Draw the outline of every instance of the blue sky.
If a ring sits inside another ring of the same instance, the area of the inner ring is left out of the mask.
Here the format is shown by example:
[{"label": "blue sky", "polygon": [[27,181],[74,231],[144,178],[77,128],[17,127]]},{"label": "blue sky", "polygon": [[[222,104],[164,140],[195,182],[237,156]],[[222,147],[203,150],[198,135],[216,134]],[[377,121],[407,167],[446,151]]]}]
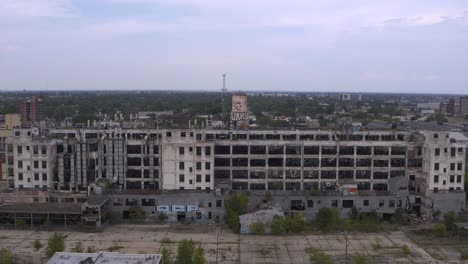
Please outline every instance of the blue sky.
[{"label": "blue sky", "polygon": [[83,0],[0,0],[0,90],[67,89],[100,89],[217,90],[221,88],[221,73],[227,73],[229,90],[392,92],[450,93],[468,93],[468,1],[397,0],[387,1],[361,0],[350,1],[270,0]]}]

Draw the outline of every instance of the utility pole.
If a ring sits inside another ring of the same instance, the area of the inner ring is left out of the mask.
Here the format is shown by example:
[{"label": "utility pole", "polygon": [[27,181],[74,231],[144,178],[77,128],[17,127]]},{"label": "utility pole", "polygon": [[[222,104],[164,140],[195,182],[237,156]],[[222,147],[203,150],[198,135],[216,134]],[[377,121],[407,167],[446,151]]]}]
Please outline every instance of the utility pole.
[{"label": "utility pole", "polygon": [[346,241],[345,250],[345,264],[349,263],[348,262],[348,231],[345,231],[345,243]]}]

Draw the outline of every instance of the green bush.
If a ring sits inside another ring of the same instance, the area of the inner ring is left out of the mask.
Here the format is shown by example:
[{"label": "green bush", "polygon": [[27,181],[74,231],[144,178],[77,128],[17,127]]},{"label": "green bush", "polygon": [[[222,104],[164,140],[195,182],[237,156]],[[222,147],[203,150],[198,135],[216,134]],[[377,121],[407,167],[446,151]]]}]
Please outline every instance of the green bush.
[{"label": "green bush", "polygon": [[11,264],[15,263],[15,256],[12,252],[12,251],[6,248],[0,248],[0,263],[3,264]]},{"label": "green bush", "polygon": [[265,232],[265,224],[261,223],[252,223],[249,227],[251,235],[252,234],[264,234]]},{"label": "green bush", "polygon": [[58,233],[53,233],[50,237],[48,241],[48,245],[46,251],[46,256],[50,258],[51,257],[57,252],[63,252],[65,249],[65,237],[62,235]]},{"label": "green bush", "polygon": [[158,216],[158,220],[160,221],[164,221],[168,219],[168,218],[167,214],[163,213],[160,213]]},{"label": "green bush", "polygon": [[141,206],[136,205],[129,207],[129,218],[132,220],[140,220],[144,219],[146,214],[144,210]]},{"label": "green bush", "polygon": [[161,255],[162,253],[162,264],[170,264],[170,262],[169,251],[164,247],[163,247],[162,251]]},{"label": "green bush", "polygon": [[448,231],[452,231],[455,227],[455,223],[457,219],[455,211],[452,210],[444,214],[444,222],[445,226]]},{"label": "green bush", "polygon": [[270,226],[272,234],[278,235],[286,233],[286,230],[285,217],[279,216],[274,216],[274,217],[270,223]]},{"label": "green bush", "polygon": [[195,242],[191,240],[182,240],[179,244],[177,252],[176,263],[177,264],[192,264],[195,250]]},{"label": "green bush", "polygon": [[395,224],[402,225],[407,225],[409,221],[408,217],[405,215],[404,211],[400,208],[398,208],[394,213],[391,219],[391,222]]},{"label": "green bush", "polygon": [[434,235],[438,237],[442,237],[445,236],[446,232],[446,228],[445,224],[439,223],[434,226],[433,231]]},{"label": "green bush", "polygon": [[333,264],[334,262],[331,257],[323,252],[319,251],[317,251],[315,252],[309,256],[310,263],[313,264]]},{"label": "green bush", "polygon": [[317,216],[315,222],[319,230],[326,232],[332,231],[336,230],[339,226],[340,222],[340,218],[338,210],[335,208],[321,208],[317,214]]},{"label": "green bush", "polygon": [[34,240],[33,245],[35,251],[37,251],[41,249],[43,245],[42,244],[39,240],[35,239],[37,240]]},{"label": "green bush", "polygon": [[355,258],[355,259],[354,263],[357,264],[366,264],[368,263],[367,259],[365,255],[357,255]]}]

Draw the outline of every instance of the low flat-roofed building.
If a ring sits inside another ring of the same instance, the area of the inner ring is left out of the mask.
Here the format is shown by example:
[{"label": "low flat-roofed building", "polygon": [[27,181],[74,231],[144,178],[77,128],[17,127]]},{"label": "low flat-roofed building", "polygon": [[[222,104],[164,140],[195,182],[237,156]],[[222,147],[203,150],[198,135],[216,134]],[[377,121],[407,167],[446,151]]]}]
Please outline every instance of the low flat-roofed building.
[{"label": "low flat-roofed building", "polygon": [[46,264],[101,264],[105,263],[120,264],[157,264],[161,263],[162,256],[159,254],[122,254],[115,252],[86,253],[62,252],[56,252],[52,257]]}]

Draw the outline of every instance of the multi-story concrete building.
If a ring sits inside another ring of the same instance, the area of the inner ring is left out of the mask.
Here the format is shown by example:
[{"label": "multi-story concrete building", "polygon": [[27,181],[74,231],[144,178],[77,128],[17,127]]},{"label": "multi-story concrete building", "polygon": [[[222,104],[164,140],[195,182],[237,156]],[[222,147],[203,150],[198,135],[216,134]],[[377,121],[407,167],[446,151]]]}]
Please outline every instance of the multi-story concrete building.
[{"label": "multi-story concrete building", "polygon": [[[259,193],[271,192],[277,195],[277,202],[292,212],[305,210],[311,218],[322,205],[348,210],[354,205],[368,211],[377,210],[383,213],[391,213],[398,208],[411,208],[430,216],[433,211],[464,208],[464,180],[460,168],[465,168],[466,145],[447,133],[437,132],[358,132],[350,134],[330,131],[220,130],[173,130],[83,129],[54,130],[46,137],[40,136],[37,130],[17,129],[9,142],[12,150],[9,154],[12,180],[14,188],[48,188],[61,191],[84,191],[102,180],[126,190],[162,190],[166,191],[209,190],[225,191],[248,190]],[[196,195],[191,195],[190,205],[196,204]],[[170,205],[177,205],[177,194]],[[311,195],[318,199],[304,199]],[[284,194],[295,199],[284,199]],[[42,156],[43,145],[47,155]],[[40,153],[35,154],[35,145]]]},{"label": "multi-story concrete building", "polygon": [[37,128],[32,129],[20,129],[14,130],[13,136],[7,140],[8,147],[7,148],[7,152],[9,177],[13,176],[13,180],[9,182],[13,183],[14,187],[19,189],[24,188],[46,189],[51,188],[55,171],[56,161],[56,146],[55,142],[45,137],[41,137]]}]

